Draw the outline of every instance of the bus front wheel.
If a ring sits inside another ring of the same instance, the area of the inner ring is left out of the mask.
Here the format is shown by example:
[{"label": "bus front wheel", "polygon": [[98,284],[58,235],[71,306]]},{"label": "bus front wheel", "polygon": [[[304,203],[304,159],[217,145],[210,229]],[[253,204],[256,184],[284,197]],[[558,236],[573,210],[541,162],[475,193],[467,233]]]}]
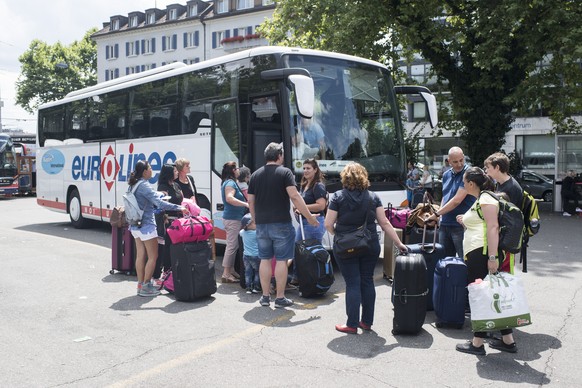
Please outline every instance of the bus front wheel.
[{"label": "bus front wheel", "polygon": [[69,197],[68,204],[68,211],[72,225],[76,228],[79,229],[85,228],[87,225],[87,220],[82,215],[82,209],[81,205],[80,196],[78,190],[74,189],[71,193]]}]

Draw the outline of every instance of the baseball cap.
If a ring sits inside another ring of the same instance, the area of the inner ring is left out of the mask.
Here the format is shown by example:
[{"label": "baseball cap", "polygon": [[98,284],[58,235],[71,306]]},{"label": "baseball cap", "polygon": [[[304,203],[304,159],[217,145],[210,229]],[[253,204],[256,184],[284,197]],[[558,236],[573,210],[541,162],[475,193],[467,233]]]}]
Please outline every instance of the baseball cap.
[{"label": "baseball cap", "polygon": [[241,228],[244,229],[245,229],[252,220],[251,215],[252,214],[248,213],[244,215],[241,220]]}]

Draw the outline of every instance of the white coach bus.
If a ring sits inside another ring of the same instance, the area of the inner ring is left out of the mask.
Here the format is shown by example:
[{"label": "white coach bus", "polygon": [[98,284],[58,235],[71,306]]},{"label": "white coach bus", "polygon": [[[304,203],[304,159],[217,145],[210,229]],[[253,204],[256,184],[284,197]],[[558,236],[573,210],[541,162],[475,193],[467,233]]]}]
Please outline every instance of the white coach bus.
[{"label": "white coach bus", "polygon": [[[122,204],[122,195],[127,189],[127,179],[139,159],[149,160],[154,172],[150,181],[155,187],[161,166],[182,157],[189,158],[197,189],[210,203],[218,241],[224,240],[220,173],[225,162],[232,160],[254,171],[264,164],[263,151],[269,142],[283,142],[285,151],[285,163],[301,178],[303,158],[317,157],[331,193],[340,188],[339,173],[348,162],[357,161],[368,169],[372,190],[379,194],[384,202],[400,203],[405,196],[403,184],[406,172],[403,132],[396,94],[419,94],[427,103],[431,125],[436,125],[436,101],[428,89],[416,86],[394,87],[390,73],[384,65],[373,61],[336,53],[281,47],[262,47],[187,66],[177,63],[116,79],[70,93],[62,100],[45,104],[39,107],[37,171],[37,201],[40,206],[68,214],[74,227],[85,228],[88,219],[108,221],[113,207]],[[320,147],[299,146],[303,140],[298,128],[302,116],[317,121],[325,136]]]}]

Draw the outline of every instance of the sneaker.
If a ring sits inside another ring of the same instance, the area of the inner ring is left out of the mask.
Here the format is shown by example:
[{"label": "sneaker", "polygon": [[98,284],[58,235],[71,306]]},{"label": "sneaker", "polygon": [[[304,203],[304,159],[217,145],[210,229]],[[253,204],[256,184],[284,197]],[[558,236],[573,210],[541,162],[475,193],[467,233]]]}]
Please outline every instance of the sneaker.
[{"label": "sneaker", "polygon": [[576,208],[576,212],[582,212],[582,209],[578,207]]},{"label": "sneaker", "polygon": [[298,290],[298,286],[296,285],[294,285],[290,283],[289,282],[286,286],[285,290],[288,291]]},{"label": "sneaker", "polygon": [[570,217],[571,215],[571,214],[567,212],[563,212],[563,216]]},{"label": "sneaker", "polygon": [[511,353],[516,353],[517,351],[517,347],[515,342],[511,344],[507,344],[502,341],[504,340],[494,338],[489,341],[489,345],[491,348]]},{"label": "sneaker", "polygon": [[261,290],[258,289],[254,287],[251,290],[252,294],[257,294],[261,293]]},{"label": "sneaker", "polygon": [[138,295],[144,297],[151,297],[156,296],[160,294],[160,291],[156,289],[152,283],[150,282],[151,283],[147,283],[143,284],[141,289]]},{"label": "sneaker", "polygon": [[140,295],[140,292],[142,288],[142,283],[140,282],[138,282],[137,287],[137,295]]},{"label": "sneaker", "polygon": [[288,307],[292,305],[293,305],[293,301],[290,299],[284,297],[282,298],[276,298],[275,301],[275,308],[279,308]]},{"label": "sneaker", "polygon": [[247,287],[246,290],[246,294],[251,294],[253,293],[251,288],[249,287]]},{"label": "sneaker", "polygon": [[475,347],[472,343],[472,341],[467,341],[467,342],[459,344],[456,345],[456,350],[465,353],[477,355],[486,355],[486,352],[483,344],[479,347]]},{"label": "sneaker", "polygon": [[260,299],[259,302],[261,306],[269,306],[270,304],[270,297],[268,296],[263,295]]}]

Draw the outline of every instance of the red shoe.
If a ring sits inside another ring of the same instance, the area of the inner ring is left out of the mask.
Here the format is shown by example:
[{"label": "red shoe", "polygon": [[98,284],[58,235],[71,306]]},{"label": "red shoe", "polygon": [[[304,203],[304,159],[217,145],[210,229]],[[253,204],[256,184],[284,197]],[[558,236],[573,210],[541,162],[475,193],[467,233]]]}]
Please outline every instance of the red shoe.
[{"label": "red shoe", "polygon": [[359,327],[364,330],[367,331],[371,331],[372,329],[371,330],[371,325],[368,325],[360,321],[359,323]]},{"label": "red shoe", "polygon": [[357,334],[357,328],[355,328],[349,327],[345,325],[341,325],[337,324],[339,325],[335,325],[335,329],[340,332],[350,334]]}]

